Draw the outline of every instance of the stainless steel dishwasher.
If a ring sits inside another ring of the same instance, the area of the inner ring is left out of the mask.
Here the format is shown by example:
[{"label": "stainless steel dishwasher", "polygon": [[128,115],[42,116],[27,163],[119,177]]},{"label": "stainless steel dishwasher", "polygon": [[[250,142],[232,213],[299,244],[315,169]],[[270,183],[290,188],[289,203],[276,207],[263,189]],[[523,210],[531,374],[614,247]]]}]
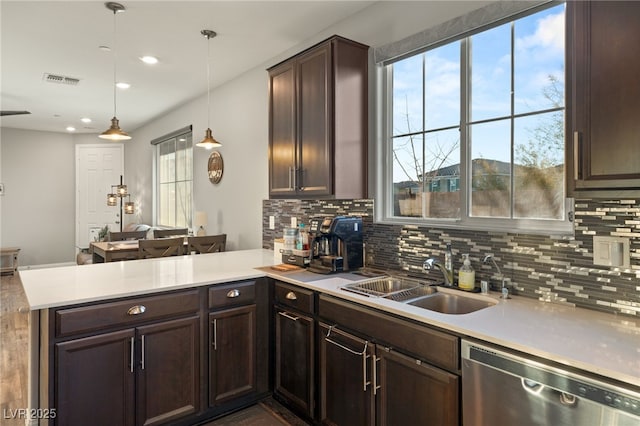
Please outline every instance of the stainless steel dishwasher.
[{"label": "stainless steel dishwasher", "polygon": [[640,426],[640,392],[636,389],[625,388],[583,375],[573,373],[486,345],[462,340],[462,402],[464,426],[624,426]]}]

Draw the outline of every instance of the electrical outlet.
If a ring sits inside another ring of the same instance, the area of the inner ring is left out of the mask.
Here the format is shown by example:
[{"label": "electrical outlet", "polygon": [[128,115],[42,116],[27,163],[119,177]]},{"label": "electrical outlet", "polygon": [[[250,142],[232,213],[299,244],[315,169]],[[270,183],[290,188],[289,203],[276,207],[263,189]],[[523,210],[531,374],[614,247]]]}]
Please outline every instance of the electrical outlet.
[{"label": "electrical outlet", "polygon": [[274,230],[275,228],[275,217],[273,216],[269,216],[269,228],[270,230]]},{"label": "electrical outlet", "polygon": [[296,228],[297,226],[297,219],[296,217],[292,217],[291,220],[291,228]]}]

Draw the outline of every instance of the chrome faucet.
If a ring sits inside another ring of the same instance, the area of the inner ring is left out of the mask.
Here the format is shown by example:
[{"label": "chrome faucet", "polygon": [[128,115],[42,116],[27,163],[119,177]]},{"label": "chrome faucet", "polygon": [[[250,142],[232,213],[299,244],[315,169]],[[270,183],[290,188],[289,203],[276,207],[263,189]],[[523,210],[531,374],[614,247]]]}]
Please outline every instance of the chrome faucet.
[{"label": "chrome faucet", "polygon": [[437,267],[443,273],[444,279],[444,286],[448,287],[452,287],[453,283],[449,280],[449,271],[447,271],[446,267],[436,259],[432,258],[428,258],[430,259],[425,260],[423,264],[423,270],[428,271],[433,269],[433,267]]},{"label": "chrome faucet", "polygon": [[492,254],[488,254],[483,258],[483,263],[486,263],[491,262],[496,269],[501,280],[501,291],[502,293],[501,298],[504,299],[508,299],[510,298],[508,289],[506,286],[505,278],[499,267],[496,262],[493,255]]}]

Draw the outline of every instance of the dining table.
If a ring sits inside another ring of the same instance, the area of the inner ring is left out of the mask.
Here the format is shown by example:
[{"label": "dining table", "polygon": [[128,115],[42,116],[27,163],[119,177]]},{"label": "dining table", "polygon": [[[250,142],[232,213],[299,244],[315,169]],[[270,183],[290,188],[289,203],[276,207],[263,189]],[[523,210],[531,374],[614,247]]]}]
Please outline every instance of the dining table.
[{"label": "dining table", "polygon": [[[138,253],[138,240],[125,240],[123,241],[118,241],[108,242],[104,241],[100,242],[92,242],[91,246],[93,257],[93,263],[101,263],[125,260],[134,260],[139,258]],[[185,236],[184,240],[185,250],[188,245],[188,240]]]}]

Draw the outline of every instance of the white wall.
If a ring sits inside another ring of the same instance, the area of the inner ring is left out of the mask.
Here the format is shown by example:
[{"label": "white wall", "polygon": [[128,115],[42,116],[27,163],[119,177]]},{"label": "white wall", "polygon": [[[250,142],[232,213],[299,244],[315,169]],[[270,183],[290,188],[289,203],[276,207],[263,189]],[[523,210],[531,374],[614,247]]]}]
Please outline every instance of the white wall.
[{"label": "white wall", "polygon": [[0,196],[0,243],[1,247],[14,246],[20,247],[19,265],[49,264],[72,261],[75,257],[75,228],[74,224],[75,212],[75,170],[74,165],[75,151],[73,137],[67,134],[2,128],[0,132],[0,180],[5,186],[5,195]]},{"label": "white wall", "polygon": [[[227,232],[230,250],[261,247],[261,201],[268,197],[268,176],[267,167],[268,129],[267,68],[336,33],[374,47],[396,41],[490,3],[486,1],[389,1],[378,3],[324,31],[256,68],[213,90],[211,94],[211,126],[214,136],[224,144],[219,150],[224,159],[225,169],[221,183],[215,186],[208,181],[206,169],[209,152],[196,148],[194,162],[194,190],[195,210],[207,211],[209,220],[208,233]],[[6,195],[1,197],[0,242],[3,246],[22,246],[20,261],[21,265],[35,265],[74,261],[75,203],[74,195],[75,157],[74,143],[101,143],[95,135],[75,135],[2,129],[0,148],[1,159],[0,180],[6,187]],[[207,117],[206,94],[131,132],[133,139],[125,144],[125,178],[139,210],[136,217],[126,216],[125,221],[152,223],[152,167],[153,151],[150,140],[192,123],[196,142],[203,138]],[[374,66],[370,62],[370,144],[375,143],[377,136],[375,130]],[[374,163],[370,159],[370,171],[374,174]]]},{"label": "white wall", "polygon": [[[208,225],[206,229],[208,234],[227,233],[227,250],[261,248],[261,200],[268,196],[267,179],[268,124],[267,119],[267,76],[264,69],[255,69],[212,91],[211,96],[211,127],[214,137],[224,145],[216,149],[223,156],[224,170],[221,182],[215,186],[209,181],[207,171],[208,158],[211,152],[194,146],[194,211],[205,211],[208,215]],[[142,213],[142,221],[152,224],[153,216],[152,179],[153,149],[150,144],[151,140],[188,125],[193,125],[193,143],[203,139],[207,125],[207,105],[205,95],[131,133],[133,139],[125,144],[125,175]]]}]

